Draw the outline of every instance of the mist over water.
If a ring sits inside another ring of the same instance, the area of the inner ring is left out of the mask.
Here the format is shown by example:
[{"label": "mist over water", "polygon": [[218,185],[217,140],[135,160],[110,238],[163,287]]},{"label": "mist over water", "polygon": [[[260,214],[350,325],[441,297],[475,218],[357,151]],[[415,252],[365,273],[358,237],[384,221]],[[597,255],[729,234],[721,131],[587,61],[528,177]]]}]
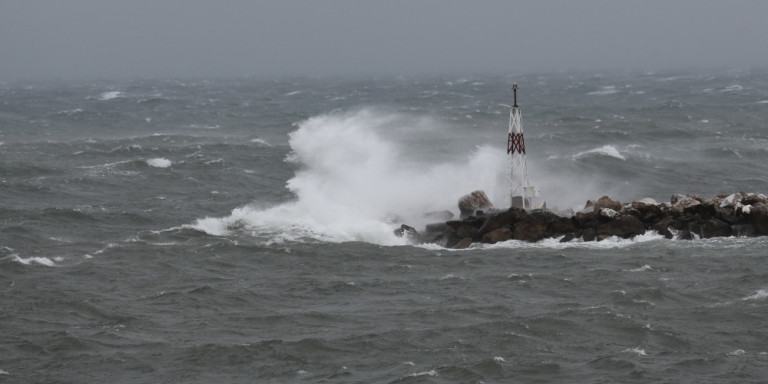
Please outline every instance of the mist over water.
[{"label": "mist over water", "polygon": [[768,372],[764,318],[768,315],[766,239],[718,238],[692,242],[667,240],[651,232],[634,240],[562,243],[553,238],[532,244],[513,241],[456,252],[431,245],[409,246],[391,232],[402,223],[424,225],[423,212],[456,209],[456,199],[469,191],[483,188],[500,208],[506,205],[506,126],[511,82],[519,82],[530,177],[550,206],[580,209],[586,200],[608,194],[625,202],[648,196],[664,202],[675,192],[709,195],[739,191],[768,192],[768,103],[768,74],[758,71],[639,73],[561,73],[514,76],[381,78],[368,80],[162,80],[55,83],[38,82],[0,85],[0,336],[0,382],[372,382],[592,382],[597,377],[618,382],[761,382]]}]

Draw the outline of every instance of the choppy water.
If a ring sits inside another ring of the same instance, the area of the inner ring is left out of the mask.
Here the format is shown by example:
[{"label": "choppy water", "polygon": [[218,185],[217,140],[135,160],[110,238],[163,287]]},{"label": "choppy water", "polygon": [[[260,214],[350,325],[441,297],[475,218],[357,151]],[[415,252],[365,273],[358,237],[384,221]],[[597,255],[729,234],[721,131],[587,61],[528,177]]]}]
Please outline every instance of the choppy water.
[{"label": "choppy water", "polygon": [[675,191],[711,195],[722,192],[768,190],[768,72],[605,74],[572,73],[505,77],[278,81],[240,80],[0,84],[0,382],[230,383],[271,382],[385,383],[396,382],[628,382],[757,383],[768,380],[768,240],[732,238],[690,242],[665,240],[651,234],[636,240],[562,244],[549,240],[534,245],[511,242],[461,251],[406,245],[391,232],[400,222],[423,225],[422,212],[454,208],[457,197],[473,189],[484,189],[500,206],[504,193],[506,107],[511,81],[519,82],[532,178],[551,205],[568,208],[605,193],[624,200],[649,196],[664,201]]}]

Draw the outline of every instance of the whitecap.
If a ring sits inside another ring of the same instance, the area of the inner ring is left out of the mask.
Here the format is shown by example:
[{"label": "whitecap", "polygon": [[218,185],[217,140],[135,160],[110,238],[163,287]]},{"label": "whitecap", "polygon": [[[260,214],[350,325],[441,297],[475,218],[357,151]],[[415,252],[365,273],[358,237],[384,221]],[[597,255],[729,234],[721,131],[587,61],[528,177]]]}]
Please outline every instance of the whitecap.
[{"label": "whitecap", "polygon": [[298,165],[298,169],[286,188],[296,196],[296,200],[272,206],[248,205],[233,210],[229,216],[200,218],[187,226],[213,235],[224,236],[234,232],[247,234],[270,241],[294,241],[315,240],[337,242],[361,241],[383,245],[407,245],[407,240],[396,236],[392,231],[404,222],[416,228],[428,224],[423,212],[454,209],[457,200],[468,191],[482,189],[500,206],[507,196],[506,179],[506,155],[502,149],[489,146],[479,147],[460,160],[448,163],[426,163],[409,158],[397,141],[412,131],[409,127],[420,128],[433,122],[421,118],[364,109],[351,112],[337,112],[313,117],[297,124],[298,128],[289,135],[290,152],[285,159]]},{"label": "whitecap", "polygon": [[154,158],[146,160],[146,162],[149,166],[159,168],[167,168],[171,166],[172,164],[171,160],[164,158]]},{"label": "whitecap", "polygon": [[768,104],[768,100],[762,100],[755,103],[759,104]]},{"label": "whitecap", "polygon": [[501,363],[506,361],[503,357],[499,356],[495,356],[494,358],[493,356],[493,360],[497,362]]},{"label": "whitecap", "polygon": [[743,90],[745,88],[741,85],[737,84],[733,84],[725,87],[722,90],[721,88],[721,92],[727,93],[730,92],[738,92]]},{"label": "whitecap", "polygon": [[119,91],[108,91],[102,93],[98,96],[98,100],[105,101],[112,100],[118,98],[124,97],[124,93]]},{"label": "whitecap", "polygon": [[409,374],[408,377],[412,377],[429,376],[435,377],[439,375],[438,374],[437,371],[433,369],[433,370],[426,371]]},{"label": "whitecap", "polygon": [[746,354],[746,351],[743,349],[737,349],[733,351],[727,353],[727,356],[741,356]]},{"label": "whitecap", "polygon": [[262,145],[270,147],[272,146],[270,143],[263,139],[259,138],[254,138],[249,141],[252,143],[260,144]]},{"label": "whitecap", "polygon": [[26,265],[37,264],[46,266],[51,267],[55,267],[55,262],[49,258],[45,257],[34,257],[23,258],[17,255],[13,255],[13,260],[19,263]]},{"label": "whitecap", "polygon": [[642,266],[637,268],[626,270],[629,272],[641,272],[653,270],[653,269],[650,265],[646,264]]},{"label": "whitecap", "polygon": [[618,93],[618,90],[617,90],[615,85],[607,85],[609,86],[604,86],[602,87],[598,90],[586,93],[588,94],[586,95],[609,95]]},{"label": "whitecap", "polygon": [[580,152],[572,156],[574,160],[594,156],[601,156],[615,158],[621,160],[626,160],[626,157],[620,153],[620,151],[615,147],[611,145],[604,145],[604,146],[592,149],[586,151]]},{"label": "whitecap", "polygon": [[10,375],[10,373],[8,371],[1,369],[0,370],[0,375]]},{"label": "whitecap", "polygon": [[292,91],[284,94],[284,96],[292,96],[301,94],[305,91],[299,90],[295,90],[297,91]]},{"label": "whitecap", "polygon": [[636,347],[632,348],[628,348],[622,351],[622,352],[627,353],[632,353],[636,354],[640,356],[647,356],[647,354],[645,350],[639,347]]},{"label": "whitecap", "polygon": [[768,289],[761,289],[756,291],[751,295],[747,296],[741,299],[742,300],[746,301],[755,300],[762,300],[768,298]]}]

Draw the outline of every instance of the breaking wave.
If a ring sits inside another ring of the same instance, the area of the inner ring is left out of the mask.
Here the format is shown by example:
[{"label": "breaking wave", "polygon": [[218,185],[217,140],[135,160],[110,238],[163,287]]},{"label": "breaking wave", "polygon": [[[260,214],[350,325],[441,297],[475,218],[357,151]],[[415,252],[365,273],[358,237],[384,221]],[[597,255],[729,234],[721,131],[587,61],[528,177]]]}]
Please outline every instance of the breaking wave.
[{"label": "breaking wave", "polygon": [[576,160],[591,157],[608,157],[617,159],[625,161],[626,157],[615,147],[611,145],[602,145],[604,146],[577,153],[578,154],[573,155],[573,159]]},{"label": "breaking wave", "polygon": [[334,242],[363,241],[388,245],[404,244],[404,240],[393,235],[393,228],[403,222],[418,226],[426,224],[423,213],[440,210],[454,210],[458,198],[469,191],[483,188],[496,204],[504,199],[506,159],[503,149],[484,146],[462,156],[465,160],[451,163],[435,163],[408,151],[394,138],[387,136],[387,132],[396,131],[399,139],[409,140],[408,133],[425,122],[410,117],[365,109],[352,112],[320,115],[300,123],[297,130],[289,134],[290,154],[286,160],[297,164],[299,169],[287,183],[287,188],[297,197],[294,201],[270,207],[261,207],[255,204],[237,208],[228,217],[199,219],[190,226],[212,235],[225,235],[238,230],[249,231],[255,236],[264,236],[270,241],[287,241],[308,238]]}]

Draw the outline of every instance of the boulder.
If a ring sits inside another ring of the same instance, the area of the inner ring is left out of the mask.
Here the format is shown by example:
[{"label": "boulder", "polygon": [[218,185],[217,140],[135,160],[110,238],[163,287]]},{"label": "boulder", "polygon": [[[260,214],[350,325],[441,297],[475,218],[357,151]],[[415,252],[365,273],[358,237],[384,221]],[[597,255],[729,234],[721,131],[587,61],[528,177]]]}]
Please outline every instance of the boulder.
[{"label": "boulder", "polygon": [[404,237],[411,241],[417,241],[419,238],[419,234],[416,229],[412,227],[405,224],[401,224],[400,228],[394,230],[394,234],[398,237]]},{"label": "boulder", "polygon": [[553,235],[549,230],[551,224],[559,221],[560,217],[549,211],[543,210],[534,210],[526,217],[514,225],[513,234],[513,239],[535,242],[543,239],[547,237],[552,237]]},{"label": "boulder", "polygon": [[474,215],[476,211],[492,209],[493,205],[487,196],[484,191],[479,190],[471,192],[471,193],[460,198],[458,204],[460,212],[460,217],[463,218]]},{"label": "boulder", "polygon": [[642,221],[647,225],[654,223],[662,219],[664,215],[664,207],[651,198],[645,198],[632,202],[630,205],[630,209],[625,209],[625,213],[633,215]]},{"label": "boulder", "polygon": [[569,233],[565,235],[559,240],[560,243],[564,243],[572,241],[576,237],[574,233]]},{"label": "boulder", "polygon": [[527,212],[520,208],[515,208],[513,207],[506,211],[493,215],[488,216],[482,226],[480,227],[479,232],[483,235],[500,228],[506,227],[511,229],[515,223],[523,219],[528,216]]},{"label": "boulder", "polygon": [[755,231],[753,226],[750,224],[736,224],[738,225],[734,225],[730,228],[732,229],[732,234],[735,236],[746,237],[750,237],[755,235]]},{"label": "boulder", "polygon": [[619,214],[619,212],[613,209],[609,208],[601,208],[599,212],[599,216],[603,218],[611,219],[616,218]]},{"label": "boulder", "polygon": [[598,214],[593,211],[585,212],[581,211],[576,213],[573,218],[574,221],[577,226],[582,228],[587,227],[595,227],[598,223]]},{"label": "boulder", "polygon": [[691,223],[690,227],[690,231],[697,234],[702,238],[721,237],[731,236],[732,232],[731,226],[726,222],[716,218],[712,218],[708,220],[696,223]]},{"label": "boulder", "polygon": [[597,237],[596,230],[593,228],[587,228],[582,231],[582,237],[583,241],[592,241],[596,240],[596,235]]},{"label": "boulder", "polygon": [[623,208],[622,204],[618,201],[612,199],[608,196],[602,196],[594,203],[593,208],[593,212],[599,212],[605,208],[611,209],[615,211],[620,212]]},{"label": "boulder", "polygon": [[667,216],[662,219],[654,224],[653,224],[652,228],[662,235],[668,239],[672,239],[674,236],[670,229],[675,227],[674,219],[670,216]]},{"label": "boulder", "polygon": [[480,226],[484,223],[484,219],[473,216],[463,220],[454,220],[446,222],[447,228],[445,232],[450,247],[454,243],[464,238],[469,238],[475,240],[480,240],[479,231]]},{"label": "boulder", "polygon": [[453,249],[465,249],[469,247],[473,242],[472,238],[467,237],[461,239],[452,246]]},{"label": "boulder", "polygon": [[502,227],[489,232],[483,235],[482,240],[485,243],[489,243],[491,244],[505,241],[510,240],[513,236],[512,230],[506,227]]},{"label": "boulder", "polygon": [[685,211],[690,211],[697,206],[702,204],[701,202],[693,197],[689,196],[674,195],[671,201],[672,205],[672,211],[679,214]]},{"label": "boulder", "polygon": [[742,205],[755,205],[759,203],[768,205],[768,197],[763,194],[747,193],[749,194],[744,195],[741,202]]},{"label": "boulder", "polygon": [[750,215],[751,224],[754,229],[754,233],[757,235],[768,235],[768,205],[761,203],[756,203],[750,210]]},{"label": "boulder", "polygon": [[614,220],[606,223],[599,224],[596,230],[597,239],[601,239],[612,236],[617,236],[623,238],[630,238],[645,233],[645,225],[636,217],[629,215],[623,215],[618,217]]}]

